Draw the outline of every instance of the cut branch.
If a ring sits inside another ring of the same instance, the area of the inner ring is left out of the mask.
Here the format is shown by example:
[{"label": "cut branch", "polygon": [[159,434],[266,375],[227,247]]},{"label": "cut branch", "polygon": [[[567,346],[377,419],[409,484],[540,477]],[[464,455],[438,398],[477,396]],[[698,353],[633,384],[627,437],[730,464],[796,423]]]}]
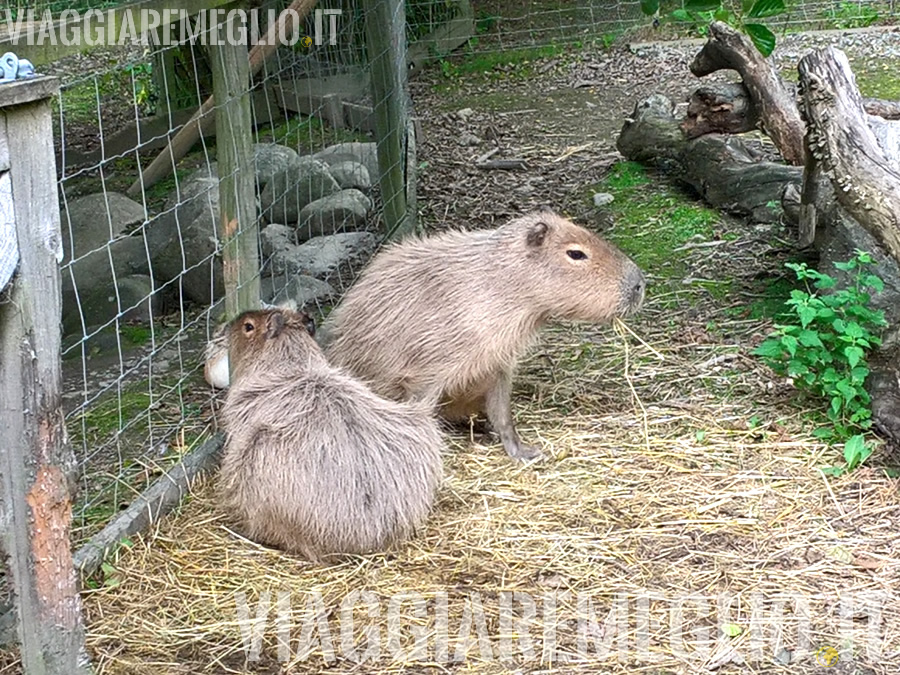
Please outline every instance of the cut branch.
[{"label": "cut branch", "polygon": [[801,101],[808,128],[806,141],[810,151],[830,175],[837,202],[883,245],[893,258],[900,261],[900,172],[893,168],[869,125],[862,98],[857,90],[846,54],[829,46],[805,56],[799,63]]},{"label": "cut branch", "polygon": [[709,28],[709,39],[689,67],[695,76],[701,77],[725,69],[732,69],[739,73],[758,111],[762,127],[788,163],[799,166],[804,164],[804,149],[803,140],[805,129],[793,96],[775,69],[745,36],[722,22],[713,22]]},{"label": "cut branch", "polygon": [[[203,103],[190,120],[171,140],[166,147],[141,174],[138,180],[128,188],[127,194],[133,197],[171,173],[179,160],[185,155],[201,136],[209,131],[215,119],[215,99],[211,95]],[[302,21],[315,4],[317,0],[294,0],[289,7],[284,10],[268,29],[264,38],[249,51],[250,77],[259,71],[265,62],[275,51],[279,44],[279,36],[292,32],[293,28]]]},{"label": "cut branch", "polygon": [[681,128],[687,138],[692,139],[710,133],[737,134],[755,130],[759,122],[759,114],[745,86],[739,82],[730,84],[700,87],[693,93],[689,102],[685,120],[681,123]]}]

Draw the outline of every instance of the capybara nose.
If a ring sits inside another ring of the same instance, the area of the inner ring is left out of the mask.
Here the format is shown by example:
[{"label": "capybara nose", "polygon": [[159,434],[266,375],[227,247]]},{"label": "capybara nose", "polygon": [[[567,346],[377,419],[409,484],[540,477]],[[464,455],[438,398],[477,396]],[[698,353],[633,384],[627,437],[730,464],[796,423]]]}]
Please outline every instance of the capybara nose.
[{"label": "capybara nose", "polygon": [[631,262],[623,279],[622,292],[622,310],[625,315],[637,312],[642,306],[644,299],[646,287],[646,280],[641,270]]}]

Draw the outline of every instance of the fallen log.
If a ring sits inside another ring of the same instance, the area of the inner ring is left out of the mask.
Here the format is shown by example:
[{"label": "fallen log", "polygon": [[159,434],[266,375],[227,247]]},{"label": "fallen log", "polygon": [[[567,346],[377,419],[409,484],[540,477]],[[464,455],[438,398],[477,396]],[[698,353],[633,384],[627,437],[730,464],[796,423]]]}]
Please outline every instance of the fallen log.
[{"label": "fallen log", "polygon": [[738,71],[758,111],[760,124],[767,135],[772,139],[785,161],[793,165],[802,166],[804,162],[804,126],[791,91],[778,74],[775,68],[756,48],[747,37],[722,22],[713,22],[709,27],[709,39],[690,65],[691,72],[698,78],[725,69]]},{"label": "fallen log", "polygon": [[690,186],[711,205],[736,215],[749,216],[754,222],[775,222],[781,215],[780,207],[788,186],[794,186],[794,195],[801,185],[802,168],[760,160],[740,138],[718,134],[707,134],[696,139],[687,139],[674,115],[674,104],[665,96],[655,94],[637,104],[631,116],[627,119],[617,140],[617,149],[627,159],[668,169]]},{"label": "fallen log", "polygon": [[[706,133],[724,133],[737,134],[756,130],[759,126],[759,113],[756,105],[746,87],[740,82],[701,86],[691,96],[682,128],[688,138],[695,138]],[[863,102],[866,112],[869,116],[869,125],[877,127],[887,121],[900,120],[900,102],[878,99],[864,98]],[[796,87],[793,83],[785,82],[785,86],[791,94],[792,99],[796,97]]]},{"label": "fallen log", "polygon": [[725,85],[703,86],[694,91],[689,101],[685,119],[680,126],[688,140],[710,133],[737,134],[755,130],[759,123],[759,113],[745,86],[740,83],[730,83]]}]

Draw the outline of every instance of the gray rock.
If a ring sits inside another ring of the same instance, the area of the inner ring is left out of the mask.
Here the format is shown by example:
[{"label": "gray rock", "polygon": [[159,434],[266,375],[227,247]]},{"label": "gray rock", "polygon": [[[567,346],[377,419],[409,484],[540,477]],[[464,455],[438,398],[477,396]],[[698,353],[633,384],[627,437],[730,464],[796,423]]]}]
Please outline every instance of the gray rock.
[{"label": "gray rock", "polygon": [[148,225],[147,235],[152,254],[151,260],[154,278],[159,284],[180,278],[182,291],[187,298],[195,302],[207,305],[224,294],[224,286],[222,281],[221,242],[218,181],[215,164],[196,172],[180,183],[178,191],[168,198],[163,215]]},{"label": "gray rock", "polygon": [[311,202],[339,191],[340,187],[330,173],[326,163],[307,157],[300,157],[296,165],[274,175],[262,191],[260,198],[263,217],[269,222],[292,224],[298,222],[301,210]]},{"label": "gray rock", "polygon": [[[134,275],[149,275],[151,270],[143,235],[121,237],[110,244],[79,258],[61,269],[62,309],[65,326],[75,326],[81,331],[81,313],[86,310],[79,306],[79,299],[99,294],[104,295],[114,294],[115,280]],[[89,325],[97,322],[97,317],[85,314],[85,323]],[[105,316],[100,321],[107,321],[113,316]]]},{"label": "gray rock", "polygon": [[307,275],[299,275],[292,277],[283,276],[273,277],[264,277],[261,281],[261,294],[263,301],[277,306],[288,300],[292,300],[296,303],[296,307],[301,310],[309,306],[316,306],[337,296],[334,288],[326,282]]},{"label": "gray rock", "polygon": [[614,201],[614,196],[609,193],[595,193],[593,196],[593,202],[595,207],[602,207],[608,205]]},{"label": "gray rock", "polygon": [[884,291],[873,296],[871,304],[873,308],[885,310],[885,317],[890,325],[896,327],[900,322],[900,266],[878,243],[875,239],[856,222],[839,211],[839,215],[831,220],[817,243],[820,255],[819,271],[830,275],[837,279],[840,284],[846,284],[849,280],[848,274],[834,267],[834,262],[845,262],[854,256],[854,251],[858,249],[869,252],[877,262],[869,270],[884,280]]},{"label": "gray rock", "polygon": [[297,232],[299,241],[305,241],[317,236],[332,234],[340,231],[353,230],[365,224],[367,214],[372,208],[371,200],[359,190],[353,189],[347,189],[309,203],[301,212]]},{"label": "gray rock", "polygon": [[296,229],[280,224],[269,224],[260,231],[260,236],[263,259],[262,264],[264,265],[276,252],[286,250],[292,247],[296,246]]},{"label": "gray rock", "polygon": [[331,174],[342,189],[347,189],[354,188],[365,192],[371,189],[372,185],[369,171],[363,164],[349,160],[345,160],[330,165],[329,168]]},{"label": "gray rock", "polygon": [[260,191],[275,175],[286,171],[291,167],[297,165],[300,157],[296,151],[286,146],[272,143],[262,143],[253,145],[256,183]]},{"label": "gray rock", "polygon": [[[132,275],[118,279],[116,287],[104,288],[96,288],[83,295],[79,295],[82,311],[86,319],[86,323],[95,324],[105,323],[120,315],[120,321],[134,321],[149,322],[153,316],[159,313],[159,302],[158,295],[153,293],[153,283],[148,275]],[[81,319],[79,313],[70,313],[63,316],[63,329],[66,334],[78,333],[82,330]]]},{"label": "gray rock", "polygon": [[480,145],[483,142],[482,139],[475,135],[470,132],[464,132],[458,137],[457,142],[458,144],[464,147],[472,147]]},{"label": "gray rock", "polygon": [[325,278],[340,268],[343,264],[371,254],[377,243],[376,237],[370,232],[350,232],[316,237],[299,246],[278,252],[272,257],[272,271],[276,274],[303,274],[320,278]]},{"label": "gray rock", "polygon": [[61,214],[61,224],[65,255],[64,260],[70,260],[72,256],[69,247],[74,243],[74,255],[77,257],[102,248],[109,242],[128,230],[130,226],[142,223],[145,219],[145,211],[142,205],[119,193],[110,192],[92,194],[70,201],[64,205]]},{"label": "gray rock", "polygon": [[352,161],[364,165],[369,173],[371,179],[377,182],[377,178],[380,174],[379,169],[376,146],[375,142],[347,142],[334,145],[315,153],[312,157],[331,165],[345,161]]}]

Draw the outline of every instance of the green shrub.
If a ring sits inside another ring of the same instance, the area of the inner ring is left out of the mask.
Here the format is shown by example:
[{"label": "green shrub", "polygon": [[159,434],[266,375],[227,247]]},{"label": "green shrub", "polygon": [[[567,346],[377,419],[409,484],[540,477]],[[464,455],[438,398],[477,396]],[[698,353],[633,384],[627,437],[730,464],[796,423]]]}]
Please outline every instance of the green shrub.
[{"label": "green shrub", "polygon": [[886,325],[883,311],[870,309],[871,292],[882,292],[883,281],[866,269],[873,261],[868,253],[858,251],[852,260],[834,265],[852,276],[852,284],[838,290],[836,279],[801,264],[787,264],[806,285],[806,290],[794,289],[786,303],[792,322],[778,325],[774,334],[753,351],[779,374],[791,377],[796,387],[828,400],[827,416],[831,424],[816,431],[816,436],[830,443],[844,443],[845,469],[830,469],[832,473],[853,469],[864,461],[872,451],[863,434],[871,425],[870,397],[864,387],[869,371],[866,358],[871,349],[882,344],[876,332]]}]

